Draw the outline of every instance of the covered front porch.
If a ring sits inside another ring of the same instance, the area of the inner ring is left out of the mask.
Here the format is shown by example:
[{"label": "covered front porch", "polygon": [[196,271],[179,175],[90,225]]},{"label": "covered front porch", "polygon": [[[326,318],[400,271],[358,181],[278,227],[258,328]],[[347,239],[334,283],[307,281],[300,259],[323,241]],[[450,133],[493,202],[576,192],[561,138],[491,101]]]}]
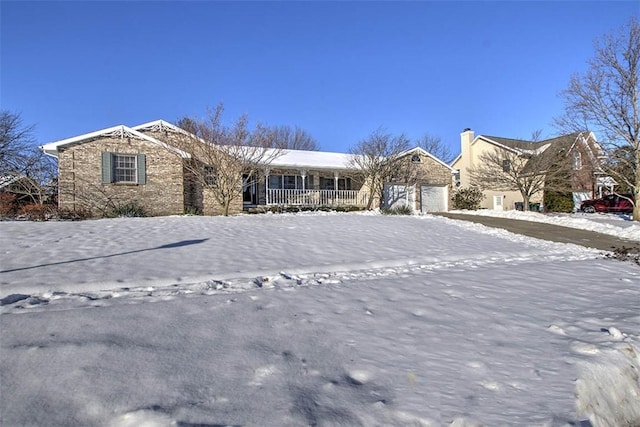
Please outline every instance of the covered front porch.
[{"label": "covered front porch", "polygon": [[308,190],[298,189],[267,189],[266,205],[319,206],[353,206],[362,207],[366,206],[368,193],[358,190],[318,190],[312,189]]},{"label": "covered front porch", "polygon": [[251,180],[246,180],[243,190],[243,200],[245,208],[262,205],[271,206],[296,206],[325,207],[348,206],[363,207],[367,205],[369,195],[367,189],[362,187],[361,180],[348,171],[318,171],[301,169],[297,170],[287,169],[267,169],[262,177]]}]

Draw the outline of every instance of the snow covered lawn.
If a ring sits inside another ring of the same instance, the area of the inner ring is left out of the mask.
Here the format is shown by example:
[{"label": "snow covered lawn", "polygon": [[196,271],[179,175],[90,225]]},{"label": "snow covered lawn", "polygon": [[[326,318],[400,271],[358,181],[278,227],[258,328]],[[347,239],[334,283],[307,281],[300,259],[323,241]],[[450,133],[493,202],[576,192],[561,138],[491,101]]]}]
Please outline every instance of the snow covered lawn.
[{"label": "snow covered lawn", "polygon": [[640,391],[633,369],[639,369],[638,342],[640,327],[640,269],[635,265],[604,258],[599,251],[532,239],[479,225],[432,216],[400,217],[360,214],[305,214],[222,217],[168,217],[44,223],[0,222],[1,374],[0,424],[56,426],[182,426],[205,425],[286,426],[490,425],[569,426],[587,418],[613,420],[615,410],[631,419],[640,415],[633,393]]}]

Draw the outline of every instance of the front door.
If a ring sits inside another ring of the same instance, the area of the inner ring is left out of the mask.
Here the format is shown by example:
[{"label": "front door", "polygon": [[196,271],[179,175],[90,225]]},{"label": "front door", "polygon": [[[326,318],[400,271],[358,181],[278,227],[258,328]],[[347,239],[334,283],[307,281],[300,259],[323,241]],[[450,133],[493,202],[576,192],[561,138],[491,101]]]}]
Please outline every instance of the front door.
[{"label": "front door", "polygon": [[257,205],[257,184],[255,178],[246,174],[243,174],[243,205]]},{"label": "front door", "polygon": [[501,195],[497,195],[493,196],[493,210],[497,210],[502,211],[503,209],[503,196]]}]

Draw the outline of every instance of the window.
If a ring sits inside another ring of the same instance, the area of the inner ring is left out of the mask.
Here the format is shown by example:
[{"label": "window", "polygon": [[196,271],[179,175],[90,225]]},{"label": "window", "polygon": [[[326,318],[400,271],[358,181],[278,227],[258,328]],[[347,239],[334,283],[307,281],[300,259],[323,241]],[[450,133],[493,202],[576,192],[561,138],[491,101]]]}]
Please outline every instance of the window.
[{"label": "window", "polygon": [[102,183],[145,184],[146,184],[146,159],[144,154],[129,154],[102,152]]},{"label": "window", "polygon": [[502,162],[502,166],[503,172],[507,173],[510,172],[510,160],[508,159],[504,159]]},{"label": "window", "polygon": [[[303,189],[303,183],[302,176],[298,175],[269,175],[269,189]],[[308,176],[305,188],[308,188],[310,182],[313,186],[313,181],[312,176]]]},{"label": "window", "polygon": [[113,174],[113,182],[137,183],[137,160],[135,155],[127,155],[113,154],[113,165],[114,169]]},{"label": "window", "polygon": [[421,162],[421,160],[420,155],[416,153],[415,155],[414,153],[411,159],[411,160],[413,163],[417,163]]},{"label": "window", "polygon": [[[320,185],[321,189],[326,190],[336,190],[335,185],[335,178],[324,178],[320,177]],[[338,186],[337,190],[351,190],[351,178],[339,178],[337,181]]]},{"label": "window", "polygon": [[282,176],[280,175],[271,175],[270,174],[268,183],[269,185],[269,189],[282,189]]},{"label": "window", "polygon": [[292,175],[284,175],[283,178],[283,184],[284,189],[296,189],[296,176]]},{"label": "window", "polygon": [[579,151],[575,151],[573,154],[573,170],[580,170],[582,167],[581,154]]},{"label": "window", "polygon": [[338,181],[338,189],[341,190],[351,190],[351,179],[349,178],[339,178]]}]

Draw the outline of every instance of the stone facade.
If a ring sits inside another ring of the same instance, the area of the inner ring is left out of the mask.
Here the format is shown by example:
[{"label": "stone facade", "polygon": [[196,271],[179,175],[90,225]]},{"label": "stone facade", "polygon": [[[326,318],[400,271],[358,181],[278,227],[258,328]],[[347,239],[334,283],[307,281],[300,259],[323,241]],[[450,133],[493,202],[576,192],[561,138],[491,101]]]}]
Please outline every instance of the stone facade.
[{"label": "stone facade", "polygon": [[[106,216],[113,208],[130,203],[135,203],[144,208],[149,215],[161,215],[182,214],[184,210],[184,177],[182,159],[176,154],[159,145],[133,137],[105,137],[62,148],[58,151],[59,187],[59,206],[64,209],[76,210],[81,209],[91,211],[94,216]],[[146,179],[144,184],[102,183],[102,152],[121,154],[145,154],[145,171]]]},{"label": "stone facade", "polygon": [[397,171],[391,179],[389,183],[396,184],[403,184],[415,187],[415,204],[414,209],[419,210],[422,204],[420,187],[424,185],[434,185],[447,187],[447,194],[451,195],[452,191],[453,178],[452,169],[419,150],[408,152],[398,163]]}]

